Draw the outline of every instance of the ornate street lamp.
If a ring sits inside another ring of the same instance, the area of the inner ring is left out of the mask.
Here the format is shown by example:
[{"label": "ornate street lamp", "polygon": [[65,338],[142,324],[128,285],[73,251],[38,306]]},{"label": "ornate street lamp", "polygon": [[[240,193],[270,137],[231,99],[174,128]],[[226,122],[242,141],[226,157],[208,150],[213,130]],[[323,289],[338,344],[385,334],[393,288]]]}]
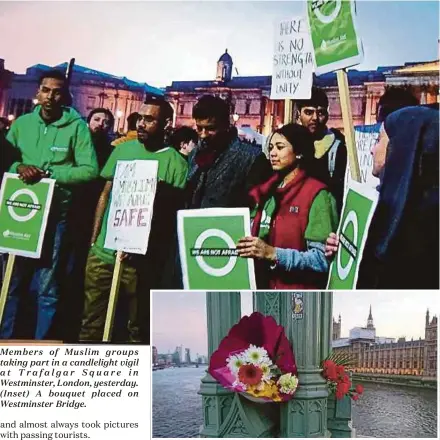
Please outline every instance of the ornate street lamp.
[{"label": "ornate street lamp", "polygon": [[15,115],[11,114],[10,113],[7,117],[7,119],[11,122],[15,119]]},{"label": "ornate street lamp", "polygon": [[234,125],[235,127],[240,117],[236,112],[232,117],[234,122]]}]

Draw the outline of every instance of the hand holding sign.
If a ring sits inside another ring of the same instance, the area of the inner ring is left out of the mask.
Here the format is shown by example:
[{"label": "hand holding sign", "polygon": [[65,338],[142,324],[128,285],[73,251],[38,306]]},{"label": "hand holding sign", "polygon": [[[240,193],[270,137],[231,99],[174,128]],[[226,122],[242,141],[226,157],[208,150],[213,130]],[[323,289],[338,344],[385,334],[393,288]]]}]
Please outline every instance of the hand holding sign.
[{"label": "hand holding sign", "polygon": [[334,254],[338,251],[339,243],[339,238],[335,233],[331,233],[327,239],[326,241],[325,248],[325,256],[328,258],[333,258]]},{"label": "hand holding sign", "polygon": [[239,257],[249,258],[253,258],[262,259],[274,262],[276,258],[276,252],[275,248],[271,246],[266,243],[261,239],[257,237],[245,237],[240,239],[237,245],[238,253]]},{"label": "hand holding sign", "polygon": [[35,166],[31,165],[26,165],[22,164],[17,167],[17,173],[19,174],[19,178],[23,181],[28,184],[35,183],[39,181],[43,178],[47,176],[46,172],[39,168]]}]

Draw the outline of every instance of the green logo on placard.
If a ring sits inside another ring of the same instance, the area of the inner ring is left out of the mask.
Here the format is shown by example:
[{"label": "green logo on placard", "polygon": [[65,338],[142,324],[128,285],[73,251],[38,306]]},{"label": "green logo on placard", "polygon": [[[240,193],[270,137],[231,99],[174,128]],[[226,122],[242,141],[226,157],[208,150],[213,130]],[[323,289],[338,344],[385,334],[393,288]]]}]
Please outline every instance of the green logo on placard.
[{"label": "green logo on placard", "polygon": [[337,17],[341,9],[342,4],[342,0],[329,0],[331,1],[324,2],[318,1],[312,2],[312,9],[317,19],[324,24],[328,24],[334,21]]},{"label": "green logo on placard", "polygon": [[308,15],[312,42],[317,70],[317,74],[339,69],[360,63],[363,55],[359,44],[353,16],[354,8],[351,1],[345,0],[333,0],[329,1],[319,0],[308,0]]},{"label": "green logo on placard", "polygon": [[[219,229],[209,229],[202,232],[197,238],[195,242],[195,247],[191,249],[191,256],[195,257],[196,261],[201,269],[208,274],[215,277],[222,277],[229,274],[234,268],[236,264],[238,254],[235,248],[235,243],[231,236],[224,231]],[[207,246],[211,238],[220,239],[227,248],[215,248],[203,247],[207,242]],[[215,260],[211,260],[209,264],[204,257],[226,257],[224,266],[216,267],[214,265]]]},{"label": "green logo on placard", "polygon": [[339,232],[340,245],[334,261],[331,267],[328,289],[350,289],[355,288],[357,277],[357,273],[361,257],[361,253],[367,234],[372,210],[375,206],[374,201],[350,188],[347,194],[343,212],[341,218],[341,224]]},{"label": "green logo on placard", "polygon": [[193,217],[189,216],[183,218],[183,230],[185,241],[186,270],[189,287],[193,289],[250,289],[248,260],[239,257],[236,247],[238,240],[246,235],[243,216]]},{"label": "green logo on placard", "polygon": [[[25,222],[31,220],[41,209],[41,205],[35,192],[31,190],[26,188],[22,188],[14,192],[6,201],[6,206],[8,207],[8,211],[11,217],[15,220],[19,222]],[[30,202],[26,199],[30,197]]]},{"label": "green logo on placard", "polygon": [[42,239],[44,234],[45,222],[48,214],[50,199],[52,194],[53,182],[39,182],[33,185],[26,185],[20,179],[12,177],[8,177],[3,180],[2,187],[2,198],[0,204],[0,248],[5,252],[10,252],[19,255],[38,257],[41,247]]}]

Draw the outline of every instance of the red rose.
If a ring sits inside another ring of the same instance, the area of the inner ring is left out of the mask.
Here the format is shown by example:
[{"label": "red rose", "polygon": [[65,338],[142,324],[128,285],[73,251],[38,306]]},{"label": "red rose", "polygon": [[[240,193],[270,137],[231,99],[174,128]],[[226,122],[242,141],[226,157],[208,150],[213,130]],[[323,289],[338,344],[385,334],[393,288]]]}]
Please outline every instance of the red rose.
[{"label": "red rose", "polygon": [[325,360],[323,363],[323,367],[324,369],[331,368],[335,367],[337,365],[331,360]]},{"label": "red rose", "polygon": [[256,385],[262,380],[263,373],[260,367],[251,364],[249,365],[242,365],[238,372],[238,377],[240,382],[247,385]]},{"label": "red rose", "polygon": [[359,384],[357,384],[355,389],[356,391],[356,393],[361,394],[364,392],[364,389],[363,385]]},{"label": "red rose", "polygon": [[344,395],[348,393],[350,389],[350,384],[342,382],[339,382],[337,386],[337,391],[339,391]]},{"label": "red rose", "polygon": [[346,384],[350,384],[349,385],[351,388],[351,383],[350,378],[348,374],[345,374],[342,378],[342,382]]},{"label": "red rose", "polygon": [[359,398],[359,394],[353,394],[352,396],[352,400],[357,401]]},{"label": "red rose", "polygon": [[339,389],[337,387],[335,394],[336,398],[339,400],[340,400],[344,397],[344,393]]},{"label": "red rose", "polygon": [[340,365],[337,365],[336,367],[336,371],[337,375],[342,377],[345,373],[345,369],[344,366]]},{"label": "red rose", "polygon": [[330,360],[328,360],[323,363],[323,376],[331,381],[336,381],[337,377],[336,366],[334,362]]}]

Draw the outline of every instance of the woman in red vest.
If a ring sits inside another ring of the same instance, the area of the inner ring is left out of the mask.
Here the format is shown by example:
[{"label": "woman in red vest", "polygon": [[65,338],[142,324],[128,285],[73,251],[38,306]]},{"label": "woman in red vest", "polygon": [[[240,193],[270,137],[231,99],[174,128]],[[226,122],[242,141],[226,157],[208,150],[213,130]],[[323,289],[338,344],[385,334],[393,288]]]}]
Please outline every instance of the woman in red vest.
[{"label": "woman in red vest", "polygon": [[269,180],[250,191],[252,210],[252,236],[240,239],[237,245],[238,253],[241,257],[256,259],[257,288],[262,289],[318,289],[325,288],[329,264],[324,254],[326,237],[336,229],[338,220],[335,200],[324,184],[312,177],[314,165],[314,146],[313,139],[306,128],[296,124],[287,124],[273,133],[270,140],[269,155],[274,174]]}]

